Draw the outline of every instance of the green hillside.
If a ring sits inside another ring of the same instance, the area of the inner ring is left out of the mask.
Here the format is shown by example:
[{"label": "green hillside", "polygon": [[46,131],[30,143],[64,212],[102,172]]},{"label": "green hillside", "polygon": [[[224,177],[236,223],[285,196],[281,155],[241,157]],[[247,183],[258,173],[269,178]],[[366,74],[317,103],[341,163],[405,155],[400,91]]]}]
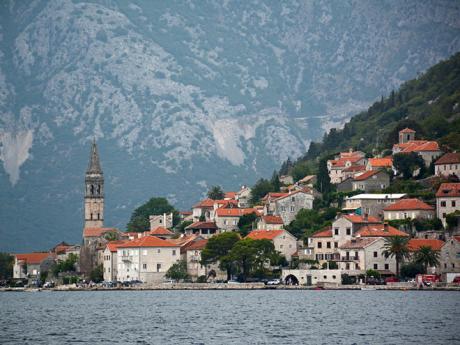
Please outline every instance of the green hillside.
[{"label": "green hillside", "polygon": [[321,143],[312,142],[307,153],[293,164],[284,163],[279,174],[293,173],[298,176],[314,167],[313,160],[350,148],[360,150],[370,154],[378,154],[391,148],[398,139],[398,131],[403,128],[410,127],[417,131],[417,139],[428,139],[437,140],[447,150],[460,150],[460,53],[457,53],[450,58],[437,64],[416,79],[404,83],[397,92],[392,92],[390,96],[374,103],[368,110],[356,115],[341,129],[332,129],[324,137]]}]

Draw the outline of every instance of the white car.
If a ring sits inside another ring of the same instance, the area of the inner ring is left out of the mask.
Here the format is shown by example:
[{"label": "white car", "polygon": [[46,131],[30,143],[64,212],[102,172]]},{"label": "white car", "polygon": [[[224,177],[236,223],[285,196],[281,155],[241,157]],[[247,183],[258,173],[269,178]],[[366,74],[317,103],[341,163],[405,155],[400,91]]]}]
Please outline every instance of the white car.
[{"label": "white car", "polygon": [[267,285],[279,285],[281,284],[281,280],[279,279],[271,279],[273,280],[269,280],[267,283]]}]

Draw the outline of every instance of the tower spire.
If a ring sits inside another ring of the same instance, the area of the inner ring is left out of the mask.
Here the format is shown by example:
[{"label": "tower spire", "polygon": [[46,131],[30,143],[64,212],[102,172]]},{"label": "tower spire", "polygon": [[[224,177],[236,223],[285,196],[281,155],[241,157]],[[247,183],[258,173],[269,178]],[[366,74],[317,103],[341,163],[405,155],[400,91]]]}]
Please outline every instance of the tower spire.
[{"label": "tower spire", "polygon": [[101,167],[95,138],[93,138],[91,150],[89,163],[87,171],[87,173],[98,174],[102,174],[102,170]]}]

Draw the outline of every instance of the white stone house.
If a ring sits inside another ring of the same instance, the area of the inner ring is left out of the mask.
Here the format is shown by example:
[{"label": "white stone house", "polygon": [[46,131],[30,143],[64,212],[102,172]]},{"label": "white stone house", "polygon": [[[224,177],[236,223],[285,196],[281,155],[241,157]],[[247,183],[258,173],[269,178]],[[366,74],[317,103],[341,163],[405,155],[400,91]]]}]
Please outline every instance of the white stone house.
[{"label": "white stone house", "polygon": [[243,208],[247,208],[251,205],[249,203],[251,195],[251,188],[250,188],[246,186],[242,186],[240,190],[236,193],[235,198],[236,199],[238,203],[238,207]]},{"label": "white stone house", "polygon": [[149,283],[160,282],[164,279],[166,273],[173,264],[180,260],[180,246],[172,242],[153,236],[148,236],[133,240],[117,247],[117,260],[118,264],[117,277],[119,281],[127,281],[138,280]]},{"label": "white stone house", "polygon": [[272,241],[274,245],[276,251],[280,252],[281,254],[285,256],[288,261],[291,261],[292,255],[297,252],[297,239],[291,234],[285,230],[253,230],[248,234],[246,238],[250,238],[254,240],[258,240],[265,239]]},{"label": "white stone house", "polygon": [[435,141],[419,140],[415,140],[415,131],[409,128],[405,128],[399,132],[399,143],[393,146],[393,155],[400,153],[415,153],[419,155],[424,161],[425,165],[428,167],[431,163],[434,160],[442,154],[442,152],[439,147],[439,144]]},{"label": "white stone house", "polygon": [[456,211],[460,210],[460,183],[442,183],[439,188],[436,194],[436,202],[437,216],[442,222],[445,227],[447,225],[446,220],[447,215]]},{"label": "white stone house", "polygon": [[35,252],[37,253],[16,254],[14,255],[13,278],[16,279],[23,279],[27,278],[34,279],[39,278],[41,273],[47,272],[51,267],[54,263],[54,259],[53,255],[47,252]]},{"label": "white stone house", "polygon": [[425,219],[433,219],[435,215],[435,208],[418,199],[413,198],[409,199],[402,199],[388,206],[383,209],[384,213],[384,220],[393,220],[414,219],[418,218]]},{"label": "white stone house", "polygon": [[435,174],[439,176],[444,176],[446,177],[450,175],[455,175],[460,178],[460,153],[447,153],[439,158],[435,163]]},{"label": "white stone house", "polygon": [[366,192],[380,191],[386,188],[390,185],[390,178],[387,172],[383,170],[371,170],[355,176],[352,182],[352,191],[360,190]]},{"label": "white stone house", "polygon": [[352,211],[353,212],[362,214],[366,214],[369,216],[378,217],[383,219],[384,214],[383,209],[389,205],[392,204],[406,196],[407,195],[402,193],[394,194],[363,193],[363,194],[356,195],[351,197],[346,197],[344,200],[344,206],[342,210],[348,212]]},{"label": "white stone house", "polygon": [[151,231],[159,227],[163,227],[168,229],[172,228],[173,224],[173,213],[168,213],[170,214],[165,213],[161,215],[151,215],[149,216],[150,228]]},{"label": "white stone house", "polygon": [[313,205],[314,197],[313,195],[304,191],[299,190],[280,197],[274,200],[274,210],[273,214],[282,218],[284,225],[290,224],[295,218],[298,212],[302,209],[313,209]]},{"label": "white stone house", "polygon": [[279,216],[268,215],[264,215],[259,218],[257,222],[257,229],[274,230],[284,229],[283,228],[283,219]]},{"label": "white stone house", "polygon": [[117,252],[118,246],[130,242],[126,240],[120,240],[118,241],[114,241],[108,242],[103,252],[103,275],[104,281],[116,281],[118,277],[117,270],[118,272],[118,257]]}]

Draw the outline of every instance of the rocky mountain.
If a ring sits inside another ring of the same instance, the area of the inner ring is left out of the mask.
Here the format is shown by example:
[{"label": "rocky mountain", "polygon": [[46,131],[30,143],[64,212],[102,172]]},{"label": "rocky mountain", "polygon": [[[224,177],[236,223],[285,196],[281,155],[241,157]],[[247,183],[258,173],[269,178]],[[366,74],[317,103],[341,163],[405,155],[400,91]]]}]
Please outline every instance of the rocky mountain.
[{"label": "rocky mountain", "polygon": [[180,208],[187,208],[213,184],[220,184],[227,189],[237,189],[240,183],[252,184],[258,177],[269,175],[286,157],[297,157],[305,151],[310,141],[319,139],[328,128],[341,126],[353,114],[435,63],[460,50],[460,5],[454,1],[392,1],[366,2],[344,1],[259,1],[243,2],[217,1],[34,1],[3,1],[0,5],[0,157],[0,250],[26,250],[46,248],[60,240],[77,242],[81,239],[83,182],[91,138],[97,138],[106,179],[106,224],[123,228],[133,208],[155,194],[166,196]]}]

